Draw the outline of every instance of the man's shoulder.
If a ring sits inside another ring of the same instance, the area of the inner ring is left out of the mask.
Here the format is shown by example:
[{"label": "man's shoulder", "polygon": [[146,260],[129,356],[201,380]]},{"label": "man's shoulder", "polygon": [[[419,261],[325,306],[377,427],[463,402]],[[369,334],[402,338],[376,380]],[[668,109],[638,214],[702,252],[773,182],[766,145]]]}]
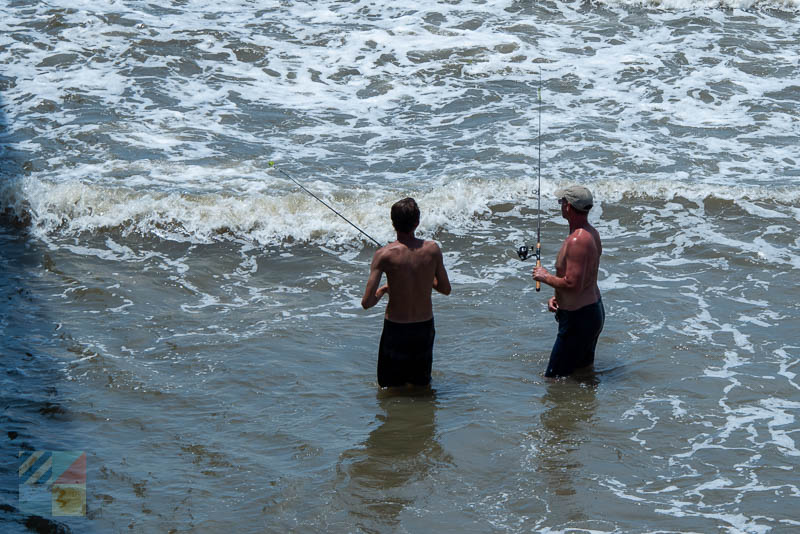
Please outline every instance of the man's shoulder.
[{"label": "man's shoulder", "polygon": [[393,261],[398,258],[402,257],[408,252],[408,246],[398,241],[393,241],[380,248],[375,252],[374,257],[379,260],[386,261]]},{"label": "man's shoulder", "polygon": [[375,257],[381,259],[386,259],[390,261],[393,258],[405,258],[408,253],[416,251],[428,255],[441,255],[441,250],[439,246],[435,241],[418,239],[416,244],[408,244],[397,241],[392,242],[382,247],[375,252]]},{"label": "man's shoulder", "polygon": [[592,226],[587,228],[578,228],[569,235],[568,239],[577,241],[594,240],[594,237],[597,232]]},{"label": "man's shoulder", "polygon": [[380,262],[392,256],[393,252],[393,246],[397,242],[393,242],[388,244],[381,247],[374,252],[373,257],[373,261],[378,261]]},{"label": "man's shoulder", "polygon": [[566,243],[569,248],[575,247],[581,249],[593,249],[597,248],[597,240],[599,237],[595,229],[590,227],[591,228],[579,228],[572,232],[567,239]]},{"label": "man's shoulder", "polygon": [[437,255],[435,256],[441,255],[441,250],[439,245],[435,241],[429,240],[425,240],[423,244],[423,250],[432,255]]}]

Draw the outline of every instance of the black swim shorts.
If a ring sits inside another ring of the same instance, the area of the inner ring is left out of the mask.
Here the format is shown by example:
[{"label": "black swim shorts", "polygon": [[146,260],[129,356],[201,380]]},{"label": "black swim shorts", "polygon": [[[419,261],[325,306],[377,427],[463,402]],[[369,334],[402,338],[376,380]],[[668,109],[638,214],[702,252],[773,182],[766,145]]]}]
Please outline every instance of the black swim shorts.
[{"label": "black swim shorts", "polygon": [[559,310],[555,314],[559,325],[557,337],[552,350],[545,377],[568,376],[578,369],[593,364],[598,337],[603,329],[605,317],[605,310],[601,299],[594,303],[573,311]]},{"label": "black swim shorts", "polygon": [[383,331],[380,342],[377,370],[378,382],[381,387],[402,386],[408,383],[421,386],[427,385],[431,382],[432,354],[435,334],[434,321],[432,317],[429,321],[413,323],[397,323],[385,319]]}]

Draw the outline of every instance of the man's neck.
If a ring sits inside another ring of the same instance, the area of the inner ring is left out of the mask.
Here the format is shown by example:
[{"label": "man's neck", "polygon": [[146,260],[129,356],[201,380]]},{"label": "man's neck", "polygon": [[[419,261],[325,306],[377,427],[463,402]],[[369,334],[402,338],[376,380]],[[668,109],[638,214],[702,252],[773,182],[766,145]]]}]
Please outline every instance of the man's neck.
[{"label": "man's neck", "polygon": [[588,214],[573,214],[568,220],[570,233],[572,233],[578,229],[585,229],[589,227],[588,218]]},{"label": "man's neck", "polygon": [[414,231],[409,232],[397,232],[397,241],[406,245],[413,245],[416,241]]}]

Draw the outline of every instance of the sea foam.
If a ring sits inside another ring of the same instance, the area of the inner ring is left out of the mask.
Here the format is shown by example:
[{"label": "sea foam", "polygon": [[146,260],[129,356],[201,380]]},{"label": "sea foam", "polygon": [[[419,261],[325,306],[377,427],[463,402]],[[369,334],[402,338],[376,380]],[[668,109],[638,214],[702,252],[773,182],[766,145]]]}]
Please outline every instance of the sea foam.
[{"label": "sea foam", "polygon": [[[268,186],[234,178],[224,190],[201,185],[209,182],[199,179],[190,192],[173,187],[155,191],[150,188],[139,189],[111,183],[57,182],[30,177],[1,187],[2,203],[17,220],[29,223],[33,231],[42,238],[72,235],[109,229],[183,241],[209,242],[218,240],[239,239],[265,244],[284,241],[344,243],[365,240],[357,230],[309,195],[273,172]],[[535,218],[537,182],[532,176],[514,179],[455,178],[434,180],[409,190],[387,186],[343,186],[317,180],[309,181],[304,185],[355,224],[384,242],[393,238],[388,216],[390,205],[403,196],[415,196],[423,212],[421,230],[428,235],[441,231],[463,234],[508,217]],[[784,187],[690,185],[679,181],[598,180],[586,183],[593,192],[599,210],[605,204],[666,203],[676,198],[683,198],[698,205],[709,199],[721,199],[737,203],[752,216],[767,221],[794,216],[794,207],[800,200],[800,188]],[[558,216],[555,191],[571,182],[542,180],[542,209],[547,217]],[[744,247],[777,257],[785,253],[763,242]],[[185,179],[193,173],[190,167],[181,176]]]}]

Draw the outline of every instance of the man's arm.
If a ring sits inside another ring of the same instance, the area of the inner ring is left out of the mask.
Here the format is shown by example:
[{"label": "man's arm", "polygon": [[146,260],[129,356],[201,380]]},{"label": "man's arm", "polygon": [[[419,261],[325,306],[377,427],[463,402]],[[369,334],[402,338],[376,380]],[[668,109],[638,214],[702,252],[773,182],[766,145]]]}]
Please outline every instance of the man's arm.
[{"label": "man's arm", "polygon": [[383,290],[378,294],[379,287],[381,279],[383,273],[380,267],[382,256],[380,248],[374,255],[371,265],[370,271],[364,295],[361,302],[363,309],[368,309],[374,306],[380,299],[384,293],[388,292],[388,285],[379,289]]},{"label": "man's arm", "polygon": [[433,287],[436,291],[445,295],[449,295],[451,292],[451,286],[449,280],[443,261],[443,256],[440,248],[434,243],[435,248],[436,269],[433,283]]},{"label": "man's arm", "polygon": [[588,244],[584,238],[573,237],[567,241],[564,255],[565,267],[565,273],[563,277],[559,277],[551,274],[543,267],[538,267],[534,269],[533,276],[534,280],[542,282],[558,290],[564,290],[568,292],[577,292],[583,289],[585,282],[586,271],[589,257]]}]

